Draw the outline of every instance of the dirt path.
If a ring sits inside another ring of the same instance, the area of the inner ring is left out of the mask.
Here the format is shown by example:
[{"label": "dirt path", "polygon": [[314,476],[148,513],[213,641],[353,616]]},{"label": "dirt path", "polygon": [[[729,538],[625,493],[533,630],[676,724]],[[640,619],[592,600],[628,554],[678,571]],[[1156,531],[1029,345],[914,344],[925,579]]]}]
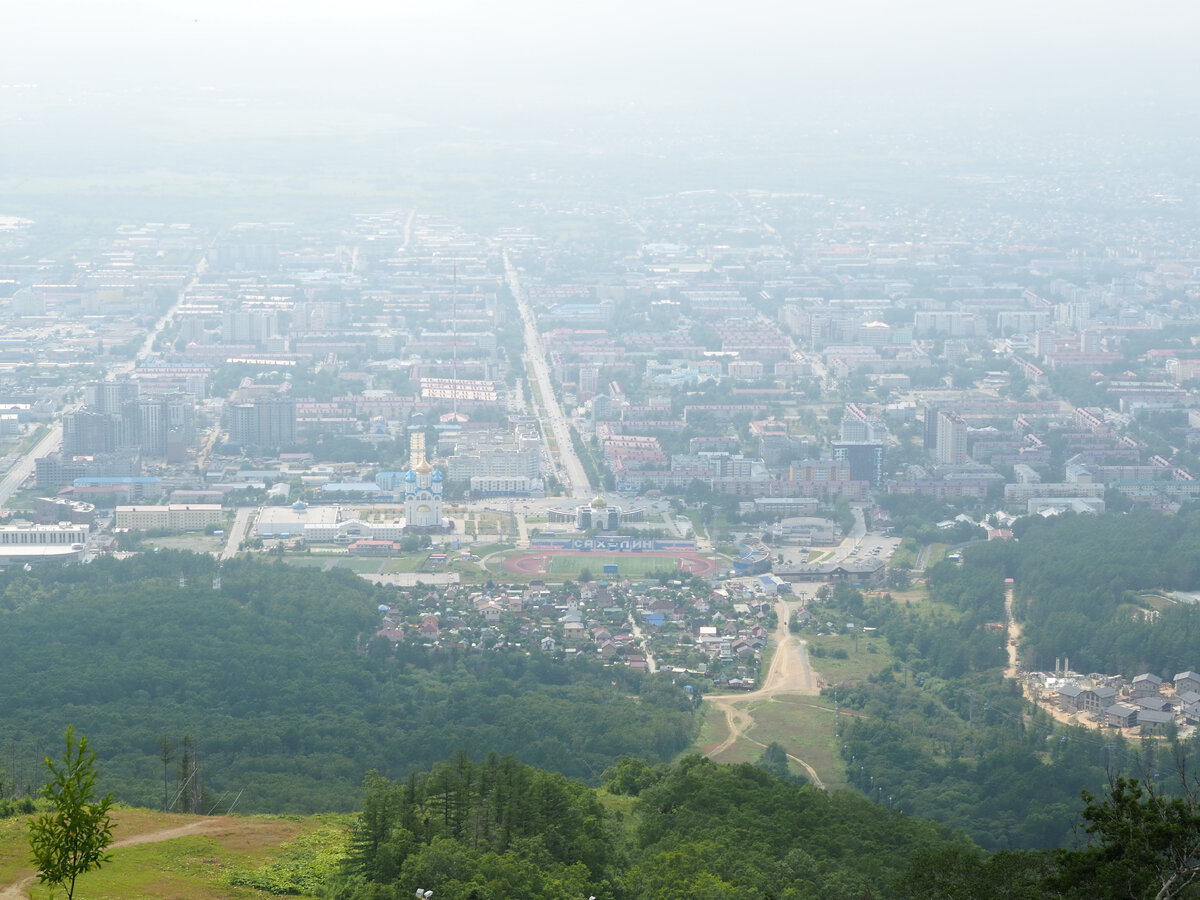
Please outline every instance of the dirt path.
[{"label": "dirt path", "polygon": [[[215,817],[196,820],[186,825],[140,833],[114,841],[110,849],[118,849],[150,843],[156,843],[193,835],[218,833],[228,830],[236,822],[239,828],[246,828],[245,821],[226,817]],[[29,875],[14,883],[0,889],[0,900],[28,900],[30,887],[36,882],[36,873]]]},{"label": "dirt path", "polygon": [[[747,735],[754,724],[752,704],[756,701],[772,699],[780,694],[816,696],[825,682],[810,666],[807,651],[807,642],[796,638],[788,628],[793,604],[800,605],[803,601],[780,601],[776,605],[778,624],[773,637],[775,652],[763,686],[755,691],[734,695],[708,695],[705,700],[724,712],[729,734],[723,741],[705,754],[710,759],[718,757],[741,739],[763,748],[767,746]],[[814,785],[824,790],[823,783],[811,765],[805,761],[789,754],[789,758],[805,769]]]},{"label": "dirt path", "polygon": [[1021,629],[1013,614],[1014,585],[1009,584],[1006,589],[1005,598],[1005,609],[1007,624],[1007,634],[1008,642],[1007,646],[1008,664],[1004,673],[1005,678],[1017,679],[1018,675],[1018,658],[1017,654],[1019,641],[1021,636]]}]

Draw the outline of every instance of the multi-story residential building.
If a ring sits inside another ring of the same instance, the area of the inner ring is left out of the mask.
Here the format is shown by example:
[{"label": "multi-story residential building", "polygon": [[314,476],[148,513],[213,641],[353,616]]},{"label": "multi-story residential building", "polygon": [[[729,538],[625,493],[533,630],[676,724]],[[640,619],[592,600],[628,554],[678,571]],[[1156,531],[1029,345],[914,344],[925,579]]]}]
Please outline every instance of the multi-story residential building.
[{"label": "multi-story residential building", "polygon": [[967,461],[966,439],[967,427],[961,416],[948,410],[940,410],[937,415],[937,442],[935,456],[938,462],[948,465],[961,465]]},{"label": "multi-story residential building", "polygon": [[218,504],[170,504],[166,505],[130,506],[116,506],[115,526],[137,531],[159,529],[176,531],[197,530],[221,524],[223,517],[222,507]]},{"label": "multi-story residential building", "polygon": [[538,479],[540,475],[541,449],[537,434],[532,431],[522,431],[518,433],[491,433],[476,435],[461,435],[456,443],[454,454],[447,459],[448,477],[452,482],[468,481],[477,476]]},{"label": "multi-story residential building", "polygon": [[283,396],[273,397],[259,397],[250,402],[233,404],[227,407],[227,426],[232,443],[258,449],[277,449],[294,445],[296,441],[296,402],[294,398]]}]

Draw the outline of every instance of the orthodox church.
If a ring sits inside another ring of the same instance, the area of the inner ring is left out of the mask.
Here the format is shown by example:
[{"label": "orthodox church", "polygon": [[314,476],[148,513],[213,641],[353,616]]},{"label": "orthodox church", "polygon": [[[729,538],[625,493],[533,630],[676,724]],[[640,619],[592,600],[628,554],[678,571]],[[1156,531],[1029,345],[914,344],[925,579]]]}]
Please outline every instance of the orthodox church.
[{"label": "orthodox church", "polygon": [[443,480],[441,472],[433,467],[425,458],[424,433],[413,433],[410,442],[410,461],[412,466],[403,478],[403,498],[405,513],[405,533],[437,533],[452,530],[453,526],[443,515]]}]

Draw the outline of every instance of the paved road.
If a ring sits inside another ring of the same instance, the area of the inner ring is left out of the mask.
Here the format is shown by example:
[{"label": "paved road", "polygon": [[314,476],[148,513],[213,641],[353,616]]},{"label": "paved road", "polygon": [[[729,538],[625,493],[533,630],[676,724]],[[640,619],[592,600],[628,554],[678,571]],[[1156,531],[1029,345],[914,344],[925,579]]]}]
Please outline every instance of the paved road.
[{"label": "paved road", "polygon": [[108,367],[108,376],[114,378],[130,374],[135,369],[138,362],[152,354],[158,338],[180,309],[186,297],[194,288],[207,268],[207,258],[201,258],[196,267],[195,273],[190,281],[179,293],[177,302],[163,314],[152,329],[148,333],[143,343],[132,359]]},{"label": "paved road", "polygon": [[505,253],[506,279],[525,324],[525,346],[528,368],[538,384],[542,400],[541,423],[544,433],[554,433],[562,479],[570,497],[588,500],[593,494],[593,488],[575,451],[567,421],[552,387],[544,346],[538,332],[534,313],[520,284],[517,272]]},{"label": "paved road", "polygon": [[410,212],[406,220],[404,228],[403,249],[407,251],[410,246],[412,234],[412,228],[417,209],[414,207]]},{"label": "paved road", "polygon": [[233,523],[230,529],[225,546],[219,555],[220,560],[226,560],[235,556],[248,531],[251,518],[255,510],[253,507],[244,507],[238,509]]},{"label": "paved road", "polygon": [[0,506],[6,506],[11,496],[19,490],[24,482],[34,470],[36,460],[57,450],[61,443],[62,433],[62,422],[55,422],[44,437],[19,459],[0,482]]}]

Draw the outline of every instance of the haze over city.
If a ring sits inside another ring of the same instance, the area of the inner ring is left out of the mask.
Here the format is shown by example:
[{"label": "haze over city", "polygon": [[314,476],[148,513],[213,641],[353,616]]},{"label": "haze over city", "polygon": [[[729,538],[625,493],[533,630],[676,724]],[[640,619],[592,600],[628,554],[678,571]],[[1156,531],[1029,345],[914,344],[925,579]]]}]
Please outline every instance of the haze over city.
[{"label": "haze over city", "polygon": [[1200,79],[1188,41],[1200,16],[1187,2],[1157,4],[1144,14],[1128,3],[749,4],[367,3],[194,3],[21,4],[9,14],[9,34],[19,34],[0,63],[0,120],[8,136],[1,156],[9,176],[150,170],[381,172],[403,167],[421,147],[448,147],[447,175],[478,163],[456,156],[466,145],[587,163],[589,156],[617,160],[602,182],[620,191],[622,172],[666,156],[668,172],[687,173],[695,156],[720,152],[742,186],[773,185],[797,162],[899,157],[913,163],[942,158],[983,164],[995,158],[1030,165],[1071,152],[1119,160],[1133,144],[1191,154],[1191,108]]},{"label": "haze over city", "polygon": [[[0,97],[0,817],[39,821],[60,799],[44,790],[46,748],[87,735],[103,788],[123,804],[111,873],[81,872],[87,896],[122,896],[134,882],[195,899],[248,889],[310,897],[577,900],[1083,897],[1188,895],[1200,882],[1200,520],[1200,55],[1200,7],[1184,2],[831,3],[265,2],[31,2],[5,12]],[[24,897],[46,866],[5,865],[0,897]],[[21,824],[0,830],[0,861],[25,860]]]}]

